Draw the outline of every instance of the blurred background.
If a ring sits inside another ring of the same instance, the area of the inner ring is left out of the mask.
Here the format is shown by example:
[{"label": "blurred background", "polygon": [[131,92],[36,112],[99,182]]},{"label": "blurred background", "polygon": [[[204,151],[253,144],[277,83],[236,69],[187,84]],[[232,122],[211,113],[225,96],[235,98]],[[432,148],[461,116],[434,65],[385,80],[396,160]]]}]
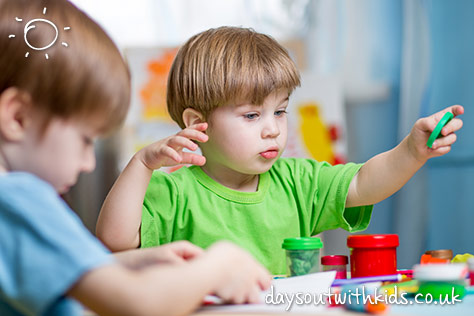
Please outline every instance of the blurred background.
[{"label": "blurred background", "polygon": [[[164,96],[167,72],[178,47],[191,36],[208,28],[226,25],[249,27],[272,36],[286,47],[302,72],[302,85],[290,99],[289,146],[284,155],[306,157],[338,163],[347,161],[364,162],[374,155],[393,148],[406,136],[417,119],[454,104],[461,104],[465,107],[464,126],[452,151],[443,157],[432,159],[398,193],[375,206],[370,226],[365,233],[378,234],[395,233],[399,235],[398,268],[407,268],[419,261],[421,254],[430,249],[453,249],[454,254],[474,252],[474,112],[471,105],[474,100],[474,42],[471,35],[474,25],[474,1],[468,0],[228,0],[135,0],[71,0],[102,26],[116,42],[129,62],[132,73],[132,107],[125,126],[119,133],[97,144],[97,170],[92,174],[82,176],[78,184],[66,197],[92,232],[94,227],[103,200],[121,169],[136,150],[146,144],[175,132],[179,129],[167,116]],[[347,232],[340,229],[323,233],[325,254],[349,254],[346,244]]]}]

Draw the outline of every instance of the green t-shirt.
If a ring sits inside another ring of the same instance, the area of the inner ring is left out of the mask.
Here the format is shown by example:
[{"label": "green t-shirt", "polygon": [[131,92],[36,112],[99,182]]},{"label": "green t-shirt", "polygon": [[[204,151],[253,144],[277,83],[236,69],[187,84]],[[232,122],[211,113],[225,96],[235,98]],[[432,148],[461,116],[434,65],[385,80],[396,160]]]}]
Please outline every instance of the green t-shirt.
[{"label": "green t-shirt", "polygon": [[344,208],[350,182],[362,165],[350,163],[343,165],[332,166],[327,163],[308,159],[292,158],[279,158],[269,171],[260,175],[257,192],[243,192],[230,189],[213,180],[197,166],[183,167],[170,174],[159,171],[154,172],[144,200],[141,230],[141,247],[149,247],[163,244],[178,240],[186,240],[205,248],[219,240],[230,240],[251,252],[273,274],[286,274],[285,253],[281,246],[284,238],[293,237],[309,237],[326,230],[341,228],[352,232],[366,229],[369,223],[372,210],[372,206]]}]

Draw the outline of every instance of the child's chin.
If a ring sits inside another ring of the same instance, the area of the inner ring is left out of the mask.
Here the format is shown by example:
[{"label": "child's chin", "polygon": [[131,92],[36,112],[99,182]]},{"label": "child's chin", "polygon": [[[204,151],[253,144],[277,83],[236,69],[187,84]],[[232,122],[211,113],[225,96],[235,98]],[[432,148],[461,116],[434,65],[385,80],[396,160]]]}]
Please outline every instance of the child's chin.
[{"label": "child's chin", "polygon": [[273,165],[273,163],[272,163],[267,166],[269,167],[264,167],[260,168],[257,170],[256,170],[255,174],[262,174],[270,170]]},{"label": "child's chin", "polygon": [[70,186],[64,186],[62,187],[57,189],[57,192],[60,194],[64,194],[69,192],[71,188]]}]

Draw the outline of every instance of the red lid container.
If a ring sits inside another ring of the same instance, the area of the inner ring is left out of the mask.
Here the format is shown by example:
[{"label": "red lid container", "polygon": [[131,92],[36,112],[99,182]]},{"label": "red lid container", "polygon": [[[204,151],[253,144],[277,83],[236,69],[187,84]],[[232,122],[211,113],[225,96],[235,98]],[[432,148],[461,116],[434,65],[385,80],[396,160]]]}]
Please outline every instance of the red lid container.
[{"label": "red lid container", "polygon": [[323,271],[328,271],[335,270],[336,274],[335,278],[338,279],[346,279],[347,277],[347,269],[348,257],[344,255],[327,255],[329,256],[324,256],[321,258],[321,262]]},{"label": "red lid container", "polygon": [[344,265],[348,264],[348,257],[343,255],[329,255],[327,256],[323,256],[321,259],[321,264],[326,265]]},{"label": "red lid container", "polygon": [[397,270],[396,257],[396,248],[399,244],[399,239],[397,234],[387,234],[385,235],[356,235],[348,236],[347,243],[348,247],[351,248],[350,262],[351,270],[351,277],[358,277],[382,275],[396,274]]}]

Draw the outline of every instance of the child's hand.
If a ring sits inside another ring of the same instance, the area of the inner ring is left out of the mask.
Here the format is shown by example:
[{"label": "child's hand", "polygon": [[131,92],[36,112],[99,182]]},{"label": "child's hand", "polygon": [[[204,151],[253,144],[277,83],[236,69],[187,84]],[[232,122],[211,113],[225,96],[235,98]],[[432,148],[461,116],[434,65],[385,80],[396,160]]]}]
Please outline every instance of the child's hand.
[{"label": "child's hand", "polygon": [[156,263],[165,263],[176,264],[183,263],[194,258],[198,257],[204,253],[203,249],[187,241],[177,241],[166,244],[161,246],[143,249],[143,251],[148,251],[147,257],[151,262]]},{"label": "child's hand", "polygon": [[156,262],[181,263],[196,258],[204,253],[203,249],[187,241],[177,241],[157,247],[150,248],[155,251],[153,258]]},{"label": "child's hand", "polygon": [[207,123],[199,123],[186,128],[176,134],[156,142],[144,148],[137,153],[136,157],[141,160],[144,165],[151,170],[159,169],[164,166],[172,166],[182,164],[204,165],[206,161],[204,156],[193,153],[183,151],[184,148],[194,151],[198,149],[198,145],[192,141],[205,142],[209,139],[208,137],[204,132],[207,128]]},{"label": "child's hand", "polygon": [[227,302],[239,304],[246,303],[256,303],[260,302],[260,295],[261,291],[267,289],[271,283],[271,277],[266,269],[259,263],[247,252],[229,242],[218,242],[209,248],[205,255],[212,264],[219,263],[216,266],[216,273],[221,273],[221,278],[218,288],[215,289],[215,294]]},{"label": "child's hand", "polygon": [[204,253],[203,249],[187,241],[178,241],[156,247],[135,249],[116,253],[114,254],[120,262],[130,268],[139,269],[152,265],[159,264],[180,264],[192,259],[198,257]]},{"label": "child's hand", "polygon": [[[408,136],[408,147],[414,158],[423,163],[428,159],[434,157],[441,156],[449,152],[452,144],[456,141],[456,137],[455,132],[461,128],[463,124],[462,120],[456,117],[464,113],[464,108],[459,105],[454,105],[432,115],[421,119],[417,120]],[[438,123],[446,112],[451,112],[455,117],[450,121],[442,128],[441,133],[442,137],[436,139],[431,148],[428,148],[426,144],[430,135]]]}]

